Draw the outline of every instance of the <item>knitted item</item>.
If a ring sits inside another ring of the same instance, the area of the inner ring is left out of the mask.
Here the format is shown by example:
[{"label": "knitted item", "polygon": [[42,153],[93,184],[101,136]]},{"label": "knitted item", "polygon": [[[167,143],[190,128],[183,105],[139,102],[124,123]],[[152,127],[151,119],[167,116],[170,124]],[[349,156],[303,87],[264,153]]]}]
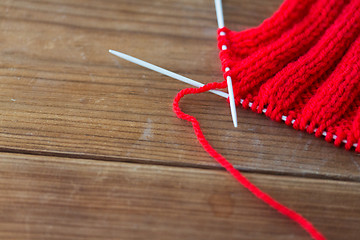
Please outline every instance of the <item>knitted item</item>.
[{"label": "knitted item", "polygon": [[[334,141],[336,147],[344,143],[347,150],[355,146],[355,151],[360,152],[360,27],[360,0],[286,0],[277,12],[258,27],[241,32],[235,32],[226,28],[218,29],[218,39],[224,77],[231,76],[233,83],[236,104],[260,113],[264,113],[272,119],[278,121],[282,120],[297,129],[313,133],[318,137],[325,136],[326,141]],[[182,112],[179,106],[180,99],[187,94],[195,94],[214,89],[226,88],[228,83],[224,82],[207,84],[200,88],[188,88],[180,91],[174,99],[173,108],[177,116],[192,123],[196,135],[202,147],[246,188],[258,198],[284,215],[296,222],[315,239],[325,239],[323,235],[307,220],[297,213],[278,202],[251,183],[222,156],[216,152],[205,138],[198,122],[194,117]]]},{"label": "knitted item", "polygon": [[[236,102],[246,108],[250,105],[252,110],[260,113],[264,111],[267,116],[276,121],[285,120],[286,124],[291,125],[296,129],[304,130],[318,137],[324,135],[327,141],[333,141],[338,147],[344,141],[346,150],[355,145],[356,151],[360,152],[359,124],[360,78],[360,51],[359,47],[360,35],[360,0],[319,0],[310,2],[298,0],[287,0],[276,14],[257,28],[241,32],[234,32],[224,28],[219,30],[219,48],[224,45],[228,48],[220,52],[223,68],[231,68],[223,75],[232,77]],[[295,9],[292,4],[304,4],[297,15],[298,21],[289,20],[279,25],[273,25],[278,23],[286,16],[291,15],[289,10]],[[273,31],[266,31],[275,28],[279,30],[277,38]],[[260,33],[260,40],[256,40],[256,33]],[[249,44],[253,40],[253,45]]]}]

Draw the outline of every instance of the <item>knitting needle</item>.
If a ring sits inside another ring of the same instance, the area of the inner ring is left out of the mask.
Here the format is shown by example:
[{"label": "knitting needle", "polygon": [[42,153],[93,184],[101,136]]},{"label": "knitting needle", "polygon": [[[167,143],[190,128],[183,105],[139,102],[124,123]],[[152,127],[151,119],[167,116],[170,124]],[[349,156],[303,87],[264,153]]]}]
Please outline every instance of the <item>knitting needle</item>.
[{"label": "knitting needle", "polygon": [[[149,63],[122,53],[113,50],[109,50],[110,53],[121,58],[139,65],[152,70],[173,78],[184,82],[194,86],[199,87],[205,85],[201,83],[191,79],[185,77],[167,70]],[[211,90],[209,91],[226,99],[230,96],[228,94],[217,90]],[[287,118],[287,116],[282,116],[282,120],[285,122]],[[251,108],[253,104],[252,102],[249,102],[248,106]],[[261,112],[266,113],[267,108],[264,108]],[[240,99],[240,104],[243,104],[244,99]],[[356,148],[358,144],[354,142],[353,147],[355,147]],[[324,131],[322,134],[325,136],[328,134]],[[334,134],[334,141],[337,137],[336,134],[335,136]],[[343,141],[346,145],[347,140],[343,140]],[[295,120],[292,120],[291,123],[294,124]],[[316,129],[313,131],[316,132]]]},{"label": "knitting needle", "polygon": [[[109,50],[110,53],[114,55],[123,59],[141,66],[152,70],[175,79],[186,83],[192,85],[196,87],[200,87],[204,86],[204,84],[183,76],[170,71],[152,64],[139,59],[123,53],[117,51],[111,50]],[[216,90],[211,90],[209,91],[224,98],[228,98],[228,94],[224,92]]]},{"label": "knitting needle", "polygon": [[222,1],[220,0],[215,0],[215,6],[217,18],[218,26],[218,28],[223,28],[224,26],[224,19],[222,5]]},{"label": "knitting needle", "polygon": [[[230,76],[227,76],[226,78],[228,87],[228,91],[230,104],[231,113],[234,126],[235,127],[237,127],[238,123],[237,122],[237,117],[236,108],[233,90],[232,80]],[[224,19],[222,5],[222,1],[220,0],[215,0],[215,6],[217,18],[218,26],[219,29],[224,27]],[[227,50],[227,46],[223,44],[222,49],[223,50]],[[231,69],[227,68],[226,68],[228,72]],[[221,33],[225,34],[224,32]]]}]

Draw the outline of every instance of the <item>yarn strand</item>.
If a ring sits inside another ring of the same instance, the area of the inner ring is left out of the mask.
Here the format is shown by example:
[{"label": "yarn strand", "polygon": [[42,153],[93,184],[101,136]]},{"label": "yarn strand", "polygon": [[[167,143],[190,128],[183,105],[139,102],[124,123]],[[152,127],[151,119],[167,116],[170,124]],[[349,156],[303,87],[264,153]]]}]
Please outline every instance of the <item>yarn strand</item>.
[{"label": "yarn strand", "polygon": [[327,239],[312,225],[312,223],[295,211],[289,208],[277,201],[268,194],[264,192],[252,183],[243,175],[224,157],[215,150],[206,139],[200,127],[200,125],[196,118],[188,114],[186,114],[181,110],[179,106],[179,102],[185,95],[201,93],[207,91],[214,89],[225,88],[227,84],[223,82],[219,83],[208,83],[202,87],[198,88],[190,88],[184,89],[179,92],[174,99],[173,104],[173,110],[178,118],[186,120],[192,123],[193,128],[196,136],[199,142],[207,153],[211,156],[224,168],[243,186],[259,199],[279,212],[292,220],[301,226],[304,230],[308,232],[313,239],[318,240],[323,240]]}]

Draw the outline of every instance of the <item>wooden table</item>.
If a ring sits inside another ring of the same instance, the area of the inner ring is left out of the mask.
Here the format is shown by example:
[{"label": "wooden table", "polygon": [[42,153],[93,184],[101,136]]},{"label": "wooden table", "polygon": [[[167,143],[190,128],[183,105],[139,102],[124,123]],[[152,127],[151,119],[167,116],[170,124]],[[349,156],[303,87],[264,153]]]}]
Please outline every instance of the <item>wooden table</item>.
[{"label": "wooden table", "polygon": [[[196,140],[191,126],[186,122],[176,118],[172,110],[172,100],[176,93],[187,85],[129,63],[108,54],[108,48],[122,51],[202,82],[220,81],[222,77],[216,39],[217,26],[213,0],[162,0],[158,1],[110,0],[105,1],[85,0],[1,0],[0,5],[0,111],[0,239],[208,239],[309,239],[308,235],[295,224],[258,200],[243,188],[210,157],[206,154]],[[360,157],[355,153],[336,146],[247,110],[238,108],[239,127],[234,130],[226,101],[212,94],[206,93],[185,98],[181,103],[184,111],[195,115],[199,120],[209,141],[254,183],[277,199],[309,219],[330,239],[360,239]],[[232,29],[238,30],[257,25],[276,10],[282,0],[224,0],[225,23]]]}]

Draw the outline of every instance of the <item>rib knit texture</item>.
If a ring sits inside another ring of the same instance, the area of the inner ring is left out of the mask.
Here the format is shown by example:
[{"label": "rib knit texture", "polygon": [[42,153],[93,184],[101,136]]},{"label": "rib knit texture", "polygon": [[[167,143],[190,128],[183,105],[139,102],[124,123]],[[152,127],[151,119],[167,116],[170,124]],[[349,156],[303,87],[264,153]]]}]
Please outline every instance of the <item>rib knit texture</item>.
[{"label": "rib knit texture", "polygon": [[[250,102],[251,109],[259,113],[263,112],[272,119],[278,121],[286,119],[286,124],[291,125],[296,129],[306,131],[318,137],[324,136],[327,141],[334,141],[335,145],[340,146],[343,142],[346,149],[350,149],[355,146],[356,151],[360,153],[360,84],[360,0],[287,0],[273,16],[262,23],[259,27],[240,32],[232,31],[226,28],[219,29],[218,40],[220,50],[224,44],[227,48],[219,53],[225,77],[232,76],[236,104],[248,108]],[[229,72],[224,70],[230,68]]]}]

